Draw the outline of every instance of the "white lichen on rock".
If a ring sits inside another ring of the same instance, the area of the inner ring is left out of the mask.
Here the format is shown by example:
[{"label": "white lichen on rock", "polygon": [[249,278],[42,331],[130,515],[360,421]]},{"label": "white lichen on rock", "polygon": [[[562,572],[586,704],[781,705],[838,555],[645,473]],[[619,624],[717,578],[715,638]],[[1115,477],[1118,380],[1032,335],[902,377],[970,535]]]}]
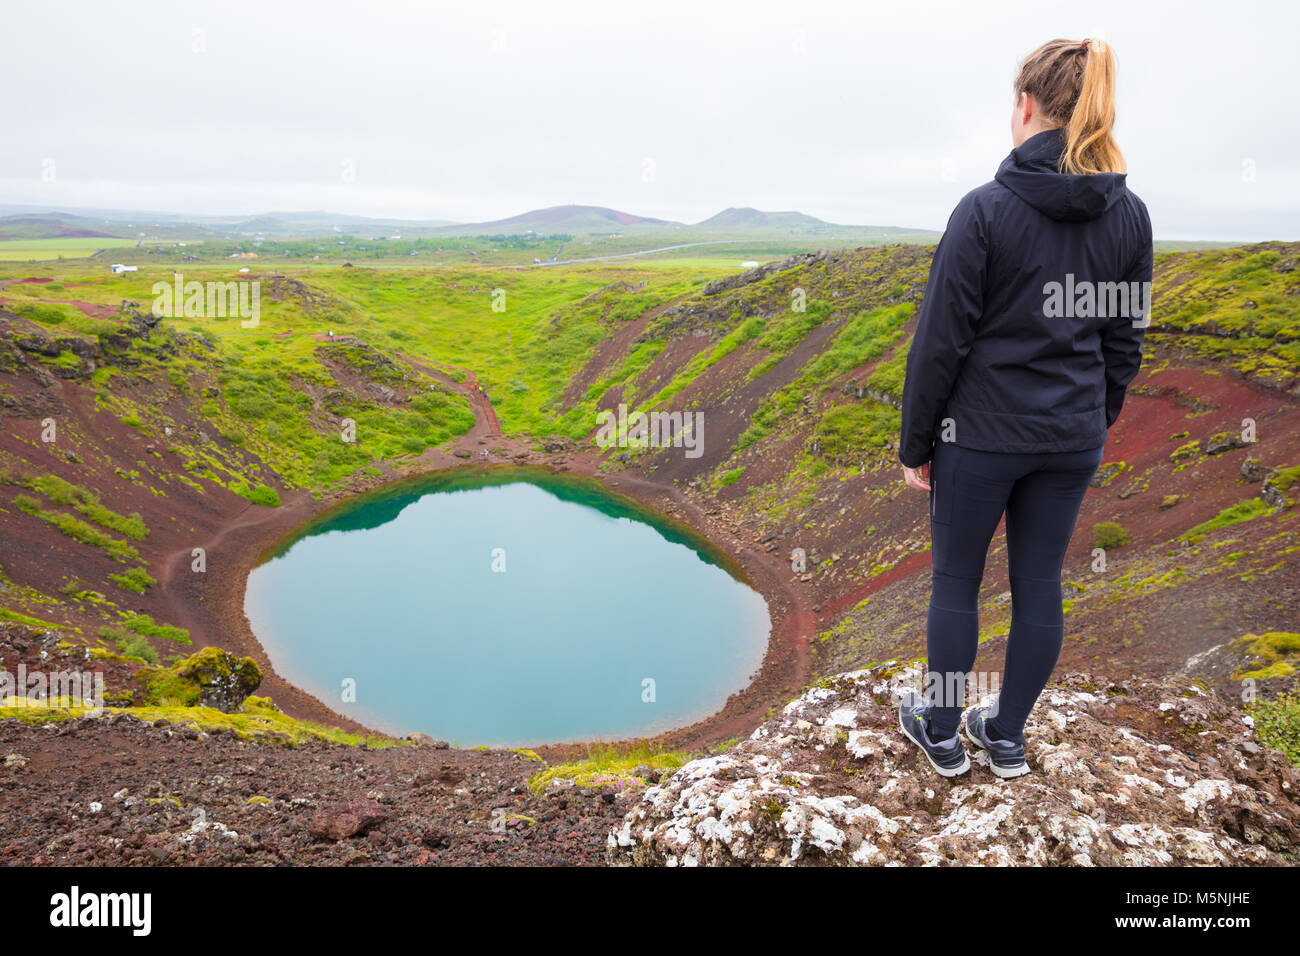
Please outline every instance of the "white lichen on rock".
[{"label": "white lichen on rock", "polygon": [[1025,728],[1031,775],[1012,781],[997,780],[978,751],[970,775],[950,781],[937,776],[897,727],[897,692],[914,684],[917,671],[884,666],[822,680],[726,753],[693,760],[645,792],[606,841],[613,864],[702,865],[1227,865],[1292,863],[1300,853],[1300,776],[1280,753],[1258,745],[1250,723],[1216,696],[1177,684],[1132,680],[1103,692],[1087,675],[1071,675],[1048,689]]}]

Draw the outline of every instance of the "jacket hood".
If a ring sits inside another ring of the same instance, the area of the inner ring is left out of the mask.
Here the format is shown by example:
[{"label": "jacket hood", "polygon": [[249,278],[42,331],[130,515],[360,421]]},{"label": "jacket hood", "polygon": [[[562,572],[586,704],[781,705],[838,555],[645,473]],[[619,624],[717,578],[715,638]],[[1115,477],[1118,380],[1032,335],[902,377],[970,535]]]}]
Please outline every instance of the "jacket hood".
[{"label": "jacket hood", "polygon": [[1067,174],[1058,172],[1057,163],[1064,148],[1064,130],[1052,129],[1035,134],[1013,150],[1001,164],[994,179],[1027,203],[1054,220],[1077,221],[1096,219],[1122,198],[1127,191],[1125,173]]}]

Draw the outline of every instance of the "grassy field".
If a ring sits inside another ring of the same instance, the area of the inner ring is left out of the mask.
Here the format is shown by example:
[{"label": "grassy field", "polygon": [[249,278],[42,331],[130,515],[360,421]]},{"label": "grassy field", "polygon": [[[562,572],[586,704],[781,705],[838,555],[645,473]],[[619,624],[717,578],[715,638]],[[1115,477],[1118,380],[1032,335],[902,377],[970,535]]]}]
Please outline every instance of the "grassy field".
[{"label": "grassy field", "polygon": [[0,240],[0,261],[10,262],[23,261],[39,261],[88,257],[101,249],[126,248],[136,246],[136,240],[110,237],[76,237],[72,238]]}]

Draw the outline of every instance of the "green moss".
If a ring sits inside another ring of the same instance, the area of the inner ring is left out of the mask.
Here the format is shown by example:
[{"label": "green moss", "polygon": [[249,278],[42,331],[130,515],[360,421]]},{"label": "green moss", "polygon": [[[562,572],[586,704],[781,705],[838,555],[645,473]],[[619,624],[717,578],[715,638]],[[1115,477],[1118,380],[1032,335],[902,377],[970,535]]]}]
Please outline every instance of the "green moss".
[{"label": "green moss", "polygon": [[[284,715],[268,698],[249,697],[239,713],[227,714],[212,708],[192,706],[147,706],[123,708],[107,707],[102,715],[127,714],[148,722],[166,720],[174,727],[190,727],[201,732],[210,733],[216,730],[233,734],[240,739],[260,743],[296,747],[308,740],[353,746],[365,745],[372,750],[404,745],[400,740],[374,735],[362,735]],[[0,716],[12,718],[36,726],[90,716],[82,706],[24,706],[0,709]]]},{"label": "green moss", "polygon": [[28,487],[45,495],[56,505],[71,506],[83,516],[105,528],[119,533],[138,541],[143,541],[148,537],[149,531],[140,515],[136,512],[126,517],[102,505],[97,495],[88,489],[68,482],[54,475],[42,475],[25,478]]},{"label": "green moss", "polygon": [[1247,634],[1231,643],[1232,649],[1254,659],[1257,665],[1248,670],[1244,668],[1240,669],[1233,675],[1235,679],[1263,679],[1292,676],[1296,673],[1297,665],[1300,661],[1300,633],[1275,631],[1262,634]]},{"label": "green moss", "polygon": [[196,706],[201,702],[205,688],[213,686],[241,688],[247,694],[256,689],[262,679],[261,669],[252,658],[237,657],[216,647],[207,647],[166,668],[145,668],[138,673],[137,679],[144,688],[146,704],[174,706]]},{"label": "green moss", "polygon": [[124,562],[141,560],[137,549],[123,541],[116,539],[68,513],[46,511],[37,500],[26,495],[17,495],[14,500],[15,506],[25,513],[50,523],[67,536],[87,545],[102,549],[117,560]]},{"label": "green moss", "polygon": [[109,573],[109,578],[121,588],[138,593],[143,593],[158,582],[150,576],[144,567],[137,567],[120,574]]},{"label": "green moss", "polygon": [[1269,512],[1269,506],[1259,498],[1250,498],[1224,509],[1212,519],[1197,525],[1180,535],[1180,540],[1195,540],[1197,536],[1202,535],[1210,531],[1258,518]]},{"label": "green moss", "polygon": [[1099,487],[1104,487],[1108,484],[1117,476],[1125,471],[1128,467],[1127,463],[1121,461],[1105,463],[1098,468],[1095,478]]},{"label": "green moss", "polygon": [[594,787],[621,782],[636,785],[645,783],[633,774],[636,767],[643,765],[659,770],[680,768],[687,760],[687,755],[679,752],[670,752],[644,742],[629,746],[598,746],[590,748],[584,760],[552,766],[535,774],[528,783],[534,793],[542,793],[555,779],[569,779],[579,786]]},{"label": "green moss", "polygon": [[1300,478],[1300,465],[1279,469],[1271,477],[1272,484],[1279,490],[1285,492],[1291,489]]},{"label": "green moss", "polygon": [[168,640],[187,645],[193,644],[187,629],[175,626],[157,623],[149,615],[131,612],[124,616],[120,623],[123,628],[148,637]]},{"label": "green moss", "polygon": [[62,626],[55,623],[21,613],[6,607],[0,607],[0,619],[35,627],[57,629]]}]

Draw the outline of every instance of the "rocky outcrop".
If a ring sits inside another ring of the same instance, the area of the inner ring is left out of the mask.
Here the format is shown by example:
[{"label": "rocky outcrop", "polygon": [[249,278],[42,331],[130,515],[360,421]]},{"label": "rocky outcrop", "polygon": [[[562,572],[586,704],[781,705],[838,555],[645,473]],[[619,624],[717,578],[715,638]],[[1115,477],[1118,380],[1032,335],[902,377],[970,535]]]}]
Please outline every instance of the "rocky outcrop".
[{"label": "rocky outcrop", "polygon": [[1245,480],[1252,483],[1259,482],[1275,473],[1275,469],[1264,465],[1257,459],[1248,457],[1241,465],[1240,473]]},{"label": "rocky outcrop", "polygon": [[256,661],[248,657],[240,657],[215,647],[207,647],[193,654],[169,668],[141,668],[139,679],[146,689],[146,702],[170,702],[176,705],[212,707],[225,713],[234,713],[259,686],[263,675]]},{"label": "rocky outcrop", "polygon": [[568,454],[577,450],[577,443],[570,439],[564,436],[551,435],[542,439],[542,450],[549,454]]},{"label": "rocky outcrop", "polygon": [[1290,508],[1291,502],[1285,492],[1286,489],[1278,484],[1276,475],[1269,475],[1263,479],[1258,497],[1265,502],[1274,513]]},{"label": "rocky outcrop", "polygon": [[827,678],[726,753],[689,762],[657,787],[651,787],[607,839],[608,859],[615,864],[670,865],[947,865],[980,864],[1079,865],[1229,865],[1290,863],[1300,858],[1300,774],[1282,755],[1259,744],[1248,719],[1196,684],[1135,680],[1111,686],[1074,674],[1046,689],[1026,729],[1031,775],[1007,782],[993,776],[982,753],[974,752],[972,772],[951,782],[939,777],[898,729],[895,700],[901,689],[918,685],[920,674],[883,667]]},{"label": "rocky outcrop", "polygon": [[212,707],[226,713],[233,713],[260,685],[263,673],[252,658],[237,656],[218,648],[210,647],[202,650],[176,665],[177,674],[197,682],[199,689],[199,701],[202,706]]},{"label": "rocky outcrop", "polygon": [[[800,266],[809,265],[826,260],[830,254],[829,250],[823,249],[817,252],[792,255],[784,259],[767,263],[750,269],[744,272],[711,281],[705,286],[702,294],[708,296],[735,289],[761,280],[774,273],[784,271]],[[839,257],[831,256],[832,260]]]},{"label": "rocky outcrop", "polygon": [[1206,442],[1204,451],[1208,455],[1218,455],[1233,450],[1250,446],[1252,442],[1245,440],[1239,434],[1224,432],[1213,434]]}]

